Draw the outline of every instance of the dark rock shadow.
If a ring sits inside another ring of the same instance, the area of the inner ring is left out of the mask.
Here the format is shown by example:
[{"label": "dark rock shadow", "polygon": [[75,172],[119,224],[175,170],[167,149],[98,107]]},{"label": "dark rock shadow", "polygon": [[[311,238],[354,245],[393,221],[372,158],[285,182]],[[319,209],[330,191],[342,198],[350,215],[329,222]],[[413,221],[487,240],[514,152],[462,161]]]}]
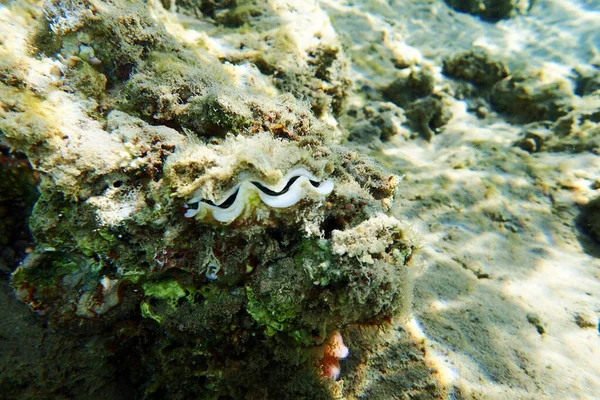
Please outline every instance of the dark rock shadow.
[{"label": "dark rock shadow", "polygon": [[589,202],[588,204],[579,206],[579,214],[575,220],[575,225],[579,231],[577,237],[585,252],[594,257],[600,257],[600,197]]}]

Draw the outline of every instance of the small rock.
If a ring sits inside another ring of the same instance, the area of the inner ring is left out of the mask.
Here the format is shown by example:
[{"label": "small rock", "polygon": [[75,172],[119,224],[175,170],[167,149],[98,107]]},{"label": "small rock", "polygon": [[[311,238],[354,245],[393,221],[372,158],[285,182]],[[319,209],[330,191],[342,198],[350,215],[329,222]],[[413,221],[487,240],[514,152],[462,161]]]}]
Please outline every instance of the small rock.
[{"label": "small rock", "polygon": [[491,105],[495,111],[507,114],[524,123],[539,121],[554,121],[566,115],[570,109],[569,99],[572,94],[569,90],[568,86],[559,81],[547,83],[538,76],[532,75],[522,72],[510,76],[498,82],[494,85],[490,95]]},{"label": "small rock", "polygon": [[583,96],[592,95],[600,91],[600,69],[590,69],[588,70],[575,70],[576,76],[575,81],[576,85],[575,92],[578,96]]},{"label": "small rock", "polygon": [[482,51],[468,51],[443,60],[443,67],[442,72],[446,75],[458,79],[465,80],[475,85],[482,86],[490,86],[503,79],[508,76],[508,69],[505,64],[500,61],[493,60],[488,54]]},{"label": "small rock", "polygon": [[545,334],[545,329],[538,315],[534,313],[528,313],[526,316],[528,322],[536,327],[537,332],[541,335]]},{"label": "small rock", "polygon": [[598,322],[596,317],[588,313],[582,312],[577,312],[579,313],[575,313],[574,318],[576,324],[581,328],[594,328],[597,326],[597,322]]}]

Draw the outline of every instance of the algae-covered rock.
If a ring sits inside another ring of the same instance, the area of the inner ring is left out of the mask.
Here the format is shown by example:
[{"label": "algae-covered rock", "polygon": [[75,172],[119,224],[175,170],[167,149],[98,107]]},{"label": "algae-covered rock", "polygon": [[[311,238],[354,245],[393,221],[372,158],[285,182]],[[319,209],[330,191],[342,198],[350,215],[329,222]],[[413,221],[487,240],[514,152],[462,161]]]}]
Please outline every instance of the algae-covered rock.
[{"label": "algae-covered rock", "polygon": [[373,102],[361,107],[352,107],[348,109],[345,117],[340,119],[345,123],[347,119],[355,123],[349,125],[349,140],[359,142],[368,142],[376,138],[386,141],[397,135],[408,136],[409,131],[402,124],[406,122],[405,111],[393,103],[389,102]]},{"label": "algae-covered rock", "polygon": [[[593,80],[586,81],[589,87],[584,91],[577,80],[575,91],[580,93],[574,97],[567,81],[558,81],[553,84],[547,83],[542,91],[535,89],[536,85],[532,83],[534,90],[525,85],[526,93],[519,102],[523,108],[517,114],[522,118],[531,118],[539,114],[534,121],[526,125],[523,138],[519,139],[516,144],[529,152],[544,151],[565,151],[577,153],[587,151],[598,153],[600,149],[600,96],[593,88]],[[525,115],[521,113],[530,113]]]},{"label": "algae-covered rock", "polygon": [[578,153],[588,151],[598,154],[600,151],[600,122],[598,118],[600,106],[600,99],[589,98],[585,103],[585,107],[578,108],[551,124],[545,123],[532,123],[525,126],[525,130],[522,138],[515,142],[516,145],[529,152],[549,151],[554,152],[568,151],[574,153]]},{"label": "algae-covered rock", "polygon": [[409,120],[416,131],[418,131],[426,140],[430,141],[438,130],[448,122],[451,116],[446,100],[446,94],[435,92],[435,78],[432,72],[426,68],[421,68],[423,69],[410,71],[408,75],[400,77],[383,89],[382,93],[385,99],[390,101],[406,110],[406,116]]},{"label": "algae-covered rock", "polygon": [[600,71],[597,66],[596,68],[583,69],[583,68],[575,70],[576,75],[575,84],[576,82],[575,92],[577,95],[582,96],[597,94],[600,90]]},{"label": "algae-covered rock", "polygon": [[518,14],[522,14],[526,13],[533,3],[533,1],[525,0],[449,0],[445,0],[448,5],[458,11],[467,13],[478,16],[485,21],[494,22],[512,17]]},{"label": "algae-covered rock", "polygon": [[508,68],[500,61],[493,60],[489,55],[481,51],[469,51],[444,59],[442,72],[446,75],[455,78],[465,80],[472,83],[477,86],[488,87],[508,76]]},{"label": "algae-covered rock", "polygon": [[413,122],[416,128],[426,140],[431,141],[435,133],[449,121],[451,117],[451,114],[445,101],[445,96],[430,96],[411,103],[407,108],[406,113],[407,117]]},{"label": "algae-covered rock", "polygon": [[[176,6],[179,12],[199,18],[206,18],[218,23],[232,28],[239,27],[245,24],[253,24],[252,19],[255,19],[261,15],[268,12],[267,2],[260,2],[249,0],[204,0],[198,1],[185,0],[181,1],[177,1]],[[167,8],[172,7],[175,2],[165,1]]]},{"label": "algae-covered rock", "polygon": [[177,51],[178,47],[162,26],[155,24],[144,5],[139,2],[100,1],[94,0],[79,1],[69,0],[56,0],[47,2],[44,10],[46,18],[43,22],[48,29],[39,31],[34,43],[40,52],[53,56],[44,45],[49,42],[54,44],[50,50],[54,50],[57,42],[60,47],[59,53],[64,57],[77,56],[97,67],[112,81],[126,79],[138,64],[149,56],[152,50]]},{"label": "algae-covered rock", "polygon": [[[45,4],[45,19],[39,22],[40,11],[12,5],[1,9],[0,30],[5,36],[0,43],[0,126],[3,142],[25,155],[39,177],[39,196],[28,224],[37,243],[10,277],[16,297],[48,321],[52,329],[106,337],[106,359],[113,360],[137,396],[147,398],[331,398],[334,382],[322,376],[312,355],[334,333],[352,324],[377,324],[405,314],[410,302],[410,269],[420,248],[412,229],[389,213],[400,181],[370,159],[341,145],[342,132],[327,118],[345,95],[325,93],[326,106],[315,106],[324,82],[331,82],[343,54],[325,35],[322,45],[302,47],[320,82],[303,82],[304,73],[290,69],[292,86],[312,95],[310,103],[236,79],[240,70],[215,55],[207,43],[183,40],[171,14],[160,3],[93,1],[85,2],[55,1]],[[50,30],[29,36],[8,27],[18,14],[30,32],[40,23]],[[219,6],[200,8],[217,20]],[[288,63],[297,46],[280,57]],[[286,63],[274,63],[285,71]]]},{"label": "algae-covered rock", "polygon": [[495,84],[492,90],[490,98],[491,105],[496,111],[509,114],[522,122],[529,122],[546,120],[553,121],[567,114],[571,107],[570,103],[573,96],[572,88],[566,81],[554,80],[545,80],[542,72],[530,74],[522,71],[510,76]]},{"label": "algae-covered rock", "polygon": [[333,29],[328,17],[319,6],[309,2],[296,2],[293,7],[281,7],[278,1],[269,0],[260,2],[248,0],[217,2],[208,1],[200,3],[188,2],[177,3],[183,12],[197,15],[202,14],[202,19],[227,26],[230,30],[224,31],[220,29],[214,31],[214,38],[227,46],[218,45],[218,57],[236,66],[251,66],[260,72],[261,78],[267,80],[277,91],[294,93],[298,97],[306,99],[317,117],[337,116],[342,113],[350,90],[351,74],[349,63],[336,33]]},{"label": "algae-covered rock", "polygon": [[434,93],[435,79],[434,74],[429,70],[423,67],[423,69],[411,71],[408,76],[403,76],[393,81],[390,85],[383,89],[382,93],[386,99],[401,107],[406,108],[410,103],[433,94]]}]

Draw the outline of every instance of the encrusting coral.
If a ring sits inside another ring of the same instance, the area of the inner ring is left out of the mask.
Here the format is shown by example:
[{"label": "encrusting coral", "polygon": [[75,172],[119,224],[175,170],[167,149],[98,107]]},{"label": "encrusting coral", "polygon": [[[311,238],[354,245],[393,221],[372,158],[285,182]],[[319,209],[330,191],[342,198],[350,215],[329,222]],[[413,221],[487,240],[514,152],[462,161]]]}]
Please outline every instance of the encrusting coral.
[{"label": "encrusting coral", "polygon": [[[158,3],[94,1],[47,1],[43,23],[51,29],[29,37],[37,56],[28,56],[25,36],[7,28],[18,13],[29,31],[41,14],[35,7],[22,9],[16,4],[1,9],[0,72],[14,67],[10,76],[0,74],[0,127],[4,141],[27,156],[40,175],[39,196],[28,223],[37,243],[35,249],[12,274],[11,283],[18,297],[56,328],[106,336],[114,345],[106,348],[141,397],[150,398],[244,398],[330,398],[331,392],[311,361],[311,348],[336,342],[339,330],[352,323],[387,321],[391,315],[403,314],[410,303],[409,268],[419,247],[413,231],[388,213],[400,180],[367,158],[342,146],[340,129],[313,114],[314,106],[285,95],[270,94],[236,84],[219,58],[198,44],[180,43],[163,25],[175,29],[155,16],[167,11]],[[337,377],[331,365],[323,375]]]}]

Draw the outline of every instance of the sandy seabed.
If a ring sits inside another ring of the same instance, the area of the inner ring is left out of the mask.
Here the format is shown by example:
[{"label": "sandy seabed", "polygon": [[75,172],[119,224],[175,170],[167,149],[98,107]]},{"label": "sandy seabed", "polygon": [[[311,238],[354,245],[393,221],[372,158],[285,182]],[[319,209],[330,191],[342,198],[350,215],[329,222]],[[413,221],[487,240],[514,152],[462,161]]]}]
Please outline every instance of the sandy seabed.
[{"label": "sandy seabed", "polygon": [[[423,237],[425,266],[416,277],[413,317],[406,328],[413,339],[424,339],[424,360],[438,380],[449,387],[450,398],[521,399],[594,399],[600,391],[600,337],[598,333],[600,282],[598,247],[578,229],[575,222],[582,206],[599,195],[592,185],[600,176],[600,158],[591,152],[542,152],[530,154],[513,145],[523,134],[523,127],[493,113],[480,120],[466,110],[465,102],[457,101],[452,106],[453,118],[431,142],[398,138],[370,146],[370,153],[393,172],[406,175],[397,197],[397,212],[416,226]],[[451,13],[443,3],[430,1],[382,2],[320,1],[356,63],[357,85],[384,86],[393,80],[393,51],[412,49],[439,73],[444,56],[478,47],[505,61],[510,69],[541,69],[549,79],[568,79],[575,67],[598,63],[600,9],[591,2],[565,1],[536,2],[528,15],[491,24],[470,15]],[[393,375],[389,371],[377,374],[368,391],[391,394],[384,382]],[[368,58],[377,58],[376,66],[386,65],[384,74],[369,67]],[[390,344],[403,335],[391,334]]]}]

